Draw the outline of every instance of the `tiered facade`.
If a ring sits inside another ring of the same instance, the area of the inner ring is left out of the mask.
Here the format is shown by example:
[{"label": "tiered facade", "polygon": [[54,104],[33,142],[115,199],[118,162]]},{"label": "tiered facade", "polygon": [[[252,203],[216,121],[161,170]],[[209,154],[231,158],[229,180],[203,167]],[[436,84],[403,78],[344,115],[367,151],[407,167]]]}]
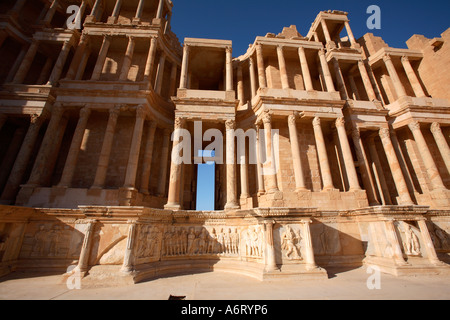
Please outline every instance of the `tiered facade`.
[{"label": "tiered facade", "polygon": [[[170,0],[77,0],[82,29],[67,29],[67,8],[74,0],[10,0],[0,3],[0,53],[3,67],[0,71],[0,162],[0,275],[19,270],[56,271],[68,277],[90,273],[83,281],[105,279],[138,281],[169,274],[218,270],[241,273],[261,279],[283,277],[306,278],[327,278],[327,267],[358,267],[365,264],[396,275],[404,274],[449,272],[445,262],[450,251],[450,106],[449,97],[450,30],[433,40],[414,35],[408,42],[410,49],[394,49],[370,33],[356,41],[346,12],[334,11],[320,12],[306,36],[301,36],[294,26],[256,39],[243,56],[232,58],[232,41],[186,38],[182,47],[170,27],[173,5]],[[198,153],[213,142],[223,161],[215,161],[215,211],[195,212]],[[191,134],[194,151],[189,154],[183,148],[183,162],[175,161],[178,144],[187,142],[180,132]],[[257,133],[240,141],[235,132]]]}]

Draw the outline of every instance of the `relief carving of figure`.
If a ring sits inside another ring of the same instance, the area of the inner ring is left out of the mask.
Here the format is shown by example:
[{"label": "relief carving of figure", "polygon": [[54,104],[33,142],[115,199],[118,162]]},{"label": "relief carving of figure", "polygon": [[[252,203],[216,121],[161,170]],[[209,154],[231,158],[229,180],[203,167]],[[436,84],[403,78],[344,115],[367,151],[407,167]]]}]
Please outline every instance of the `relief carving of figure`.
[{"label": "relief carving of figure", "polygon": [[406,223],[405,224],[405,240],[404,245],[406,252],[407,255],[418,256],[420,255],[420,245],[419,240],[417,236],[413,231],[412,226]]},{"label": "relief carving of figure", "polygon": [[298,260],[302,259],[301,256],[300,251],[298,247],[299,244],[301,239],[299,232],[296,233],[290,226],[286,226],[286,230],[283,233],[281,239],[282,237],[282,244],[281,246],[282,250],[285,250],[285,256],[290,260]]}]

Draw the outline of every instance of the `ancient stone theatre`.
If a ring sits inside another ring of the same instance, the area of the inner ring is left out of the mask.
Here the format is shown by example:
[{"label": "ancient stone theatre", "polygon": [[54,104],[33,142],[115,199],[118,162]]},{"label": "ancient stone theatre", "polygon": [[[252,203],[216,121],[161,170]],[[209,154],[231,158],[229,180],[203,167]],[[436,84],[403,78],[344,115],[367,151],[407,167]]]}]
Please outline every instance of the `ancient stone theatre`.
[{"label": "ancient stone theatre", "polygon": [[[169,275],[213,271],[237,273],[260,279],[327,279],[327,268],[373,266],[393,275],[449,273],[450,238],[450,29],[432,40],[416,34],[407,41],[408,49],[393,48],[369,32],[356,40],[350,25],[351,14],[339,10],[319,12],[310,29],[299,31],[294,25],[256,38],[244,55],[234,57],[232,40],[185,38],[181,42],[171,30],[172,10],[177,10],[171,0],[1,0],[0,7],[0,218],[0,277],[15,271],[51,271],[65,278],[77,276],[84,282],[139,282]],[[207,161],[197,152],[205,149],[214,144],[213,211],[197,211],[199,165]],[[68,27],[67,7],[74,4],[80,28]]]}]

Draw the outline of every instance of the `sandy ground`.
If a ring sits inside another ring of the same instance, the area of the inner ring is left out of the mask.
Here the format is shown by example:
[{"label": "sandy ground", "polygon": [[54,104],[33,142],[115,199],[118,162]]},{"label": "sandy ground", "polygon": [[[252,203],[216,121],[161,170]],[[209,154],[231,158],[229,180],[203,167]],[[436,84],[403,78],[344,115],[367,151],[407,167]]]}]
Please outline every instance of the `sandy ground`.
[{"label": "sandy ground", "polygon": [[187,300],[301,300],[305,299],[324,300],[344,299],[359,300],[397,299],[401,300],[422,299],[442,299],[446,300],[450,299],[450,275],[396,277],[382,273],[380,277],[380,289],[369,290],[367,284],[370,275],[364,267],[348,271],[340,270],[328,270],[329,279],[317,281],[293,281],[281,280],[266,282],[262,282],[243,276],[217,272],[164,278],[128,286],[95,288],[83,288],[76,290],[70,290],[59,275],[35,275],[19,273],[12,274],[0,279],[0,299],[13,300],[31,299],[46,300],[130,300],[167,300],[170,295],[185,296]]}]

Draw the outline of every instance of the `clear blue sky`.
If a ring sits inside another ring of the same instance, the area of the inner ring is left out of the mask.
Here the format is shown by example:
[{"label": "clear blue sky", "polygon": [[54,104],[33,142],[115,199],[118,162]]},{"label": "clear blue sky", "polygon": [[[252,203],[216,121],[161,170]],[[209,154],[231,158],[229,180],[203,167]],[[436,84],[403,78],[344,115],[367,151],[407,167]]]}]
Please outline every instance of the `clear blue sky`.
[{"label": "clear blue sky", "polygon": [[[389,0],[358,0],[325,1],[315,0],[225,0],[173,0],[174,5],[172,21],[172,30],[177,34],[182,44],[185,37],[220,39],[233,41],[234,56],[238,56],[246,52],[249,44],[254,42],[255,36],[264,36],[269,32],[278,34],[285,26],[296,25],[299,32],[304,36],[308,33],[310,26],[319,12],[325,10],[340,10],[349,12],[350,23],[354,34],[358,38],[369,32],[382,37],[391,47],[406,48],[405,42],[414,34],[422,34],[428,37],[439,37],[441,33],[450,27],[450,0]],[[377,5],[381,8],[382,18],[381,30],[369,30],[366,26],[366,22],[369,16],[366,12],[369,5]]]}]

